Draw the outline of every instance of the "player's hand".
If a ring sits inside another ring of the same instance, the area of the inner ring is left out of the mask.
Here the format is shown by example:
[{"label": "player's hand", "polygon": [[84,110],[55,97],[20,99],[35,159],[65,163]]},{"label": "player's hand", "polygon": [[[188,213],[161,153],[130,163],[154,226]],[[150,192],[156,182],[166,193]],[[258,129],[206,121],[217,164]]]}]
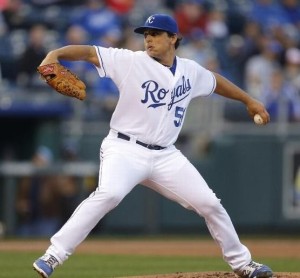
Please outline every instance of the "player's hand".
[{"label": "player's hand", "polygon": [[266,124],[270,122],[270,116],[264,105],[260,102],[252,98],[247,104],[247,109],[250,116],[253,120],[253,117],[257,114],[258,114],[262,117],[263,121],[263,124]]}]

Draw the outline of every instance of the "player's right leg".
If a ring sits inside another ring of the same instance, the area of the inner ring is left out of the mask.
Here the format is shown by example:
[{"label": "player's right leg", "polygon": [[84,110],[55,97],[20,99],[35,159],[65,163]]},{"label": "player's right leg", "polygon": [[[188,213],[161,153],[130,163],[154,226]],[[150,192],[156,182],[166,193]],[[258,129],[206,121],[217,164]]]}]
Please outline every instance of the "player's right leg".
[{"label": "player's right leg", "polygon": [[113,138],[114,139],[105,139],[101,147],[101,151],[100,155],[101,159],[99,174],[99,180],[97,189],[86,199],[79,205],[70,218],[57,233],[52,236],[51,243],[44,256],[35,261],[33,265],[35,270],[43,277],[49,277],[52,273],[55,267],[62,264],[74,251],[77,246],[81,243],[100,220],[111,210],[116,207],[127,194],[142,180],[144,180],[148,172],[148,165],[144,164],[145,159],[138,154],[134,155],[138,146],[122,140]]}]

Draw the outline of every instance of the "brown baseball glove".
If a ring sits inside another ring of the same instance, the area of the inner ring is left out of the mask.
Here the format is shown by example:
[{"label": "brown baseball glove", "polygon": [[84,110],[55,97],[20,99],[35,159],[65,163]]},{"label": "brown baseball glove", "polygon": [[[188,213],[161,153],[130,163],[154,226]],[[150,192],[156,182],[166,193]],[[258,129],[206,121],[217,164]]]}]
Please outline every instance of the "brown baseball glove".
[{"label": "brown baseball glove", "polygon": [[37,70],[43,80],[50,86],[60,93],[67,96],[74,97],[80,100],[84,100],[86,96],[86,90],[85,92],[86,87],[83,81],[80,80],[75,74],[65,67],[59,63],[54,63],[45,65],[37,67]]}]

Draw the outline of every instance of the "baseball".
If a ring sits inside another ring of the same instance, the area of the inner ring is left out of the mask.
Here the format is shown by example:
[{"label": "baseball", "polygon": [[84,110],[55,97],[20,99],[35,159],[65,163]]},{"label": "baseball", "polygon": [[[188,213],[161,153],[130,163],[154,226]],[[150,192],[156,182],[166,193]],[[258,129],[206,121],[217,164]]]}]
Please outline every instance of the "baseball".
[{"label": "baseball", "polygon": [[262,118],[259,114],[255,114],[254,119],[255,124],[260,125],[262,125],[264,122]]}]

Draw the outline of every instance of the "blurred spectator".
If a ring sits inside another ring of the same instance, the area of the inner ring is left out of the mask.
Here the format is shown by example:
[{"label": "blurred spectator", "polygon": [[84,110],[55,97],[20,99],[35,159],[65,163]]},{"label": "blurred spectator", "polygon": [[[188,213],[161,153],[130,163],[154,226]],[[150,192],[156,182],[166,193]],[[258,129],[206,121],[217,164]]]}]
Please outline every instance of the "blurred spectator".
[{"label": "blurred spectator", "polygon": [[70,44],[71,45],[79,44],[84,44],[89,42],[89,35],[84,28],[79,25],[75,24],[69,26],[61,43],[62,46]]},{"label": "blurred spectator", "polygon": [[[81,189],[80,189],[78,177],[74,176],[66,175],[59,175],[56,177],[58,192],[59,190],[59,197],[56,204],[62,208],[60,216],[60,225],[67,221],[77,206],[79,201]],[[60,152],[61,156],[62,163],[75,162],[79,161],[78,149],[77,142],[71,139],[68,139],[63,142]]]},{"label": "blurred spectator", "polygon": [[184,1],[180,1],[176,7],[174,16],[178,24],[179,30],[182,35],[187,39],[189,39],[192,33],[198,30],[206,31],[208,16],[207,12],[205,8],[203,0],[188,0]]},{"label": "blurred spectator", "polygon": [[0,11],[4,10],[8,5],[9,0],[0,0]]},{"label": "blurred spectator", "polygon": [[179,1],[182,1],[180,0],[164,0],[164,4],[167,8],[171,10],[175,10],[176,7]]},{"label": "blurred spectator", "polygon": [[99,77],[94,80],[93,84],[92,93],[92,101],[87,108],[85,118],[89,120],[98,119],[105,121],[109,121],[116,105],[119,95],[118,90],[114,82],[109,78],[99,78]]},{"label": "blurred spectator", "polygon": [[207,19],[206,28],[206,33],[212,42],[212,47],[216,50],[219,61],[220,67],[224,69],[229,61],[225,58],[227,58],[226,47],[227,35],[228,37],[229,32],[228,28],[226,24],[226,16],[223,11],[214,8],[209,11]]},{"label": "blurred spectator", "polygon": [[213,39],[222,38],[226,37],[228,35],[229,31],[226,22],[226,15],[223,11],[215,9],[212,9],[208,14],[207,18],[206,27],[206,32],[208,36],[209,37]]},{"label": "blurred spectator", "polygon": [[299,97],[300,95],[300,49],[296,48],[291,48],[286,51],[285,56],[284,73],[285,79],[296,87],[298,91]]},{"label": "blurred spectator", "polygon": [[61,147],[60,152],[62,161],[67,162],[74,162],[79,161],[78,146],[78,144],[76,140],[72,138],[67,138],[69,139],[65,139]]},{"label": "blurred spectator", "polygon": [[282,50],[281,46],[278,42],[262,36],[261,41],[261,51],[258,55],[253,56],[246,62],[245,67],[245,81],[246,91],[258,99],[262,99],[262,94],[264,89],[268,86],[271,81],[271,76],[274,69],[280,67],[278,60],[278,58]]},{"label": "blurred spectator", "polygon": [[178,49],[178,56],[185,57],[194,60],[204,67],[207,63],[207,59],[208,60],[212,57],[216,57],[217,54],[215,49],[213,47],[211,41],[205,34],[201,29],[193,31],[190,36],[189,43],[182,44]]},{"label": "blurred spectator", "polygon": [[27,2],[30,4],[36,5],[34,4],[41,5],[45,5],[56,4],[64,1],[60,0],[28,0]]},{"label": "blurred spectator", "polygon": [[131,28],[124,28],[124,39],[119,47],[129,49],[133,51],[137,51],[145,49],[144,48],[144,41],[142,37],[133,32]]},{"label": "blurred spectator", "polygon": [[300,8],[299,1],[297,0],[280,0],[280,2],[282,9],[286,15],[288,22],[289,23],[294,25],[297,26],[298,30],[300,27]]},{"label": "blurred spectator", "polygon": [[229,79],[240,87],[244,88],[245,87],[243,81],[245,60],[246,62],[245,42],[243,37],[237,34],[234,34],[229,36],[225,46],[226,53],[224,55],[226,59],[225,60],[223,63],[223,75],[224,75]]},{"label": "blurred spectator", "polygon": [[28,0],[26,1],[28,4],[40,6],[58,5],[69,5],[67,6],[73,5],[77,5],[81,4],[82,0],[71,0],[73,1],[67,0]]},{"label": "blurred spectator", "polygon": [[276,69],[271,72],[270,81],[264,89],[263,94],[261,99],[265,105],[269,113],[272,120],[273,121],[281,120],[286,121],[300,121],[300,97],[297,90],[295,86],[285,80],[282,70]]},{"label": "blurred spectator", "polygon": [[244,40],[244,46],[245,58],[248,59],[253,56],[259,54],[260,50],[259,44],[260,45],[261,38],[263,35],[261,26],[256,22],[254,21],[250,21],[250,20],[245,22],[244,28],[242,34],[242,36]]},{"label": "blurred spectator", "polygon": [[[57,204],[59,194],[56,185],[55,178],[50,176],[44,175],[46,176],[34,176],[21,178],[18,188],[16,203],[16,210],[18,218],[18,234],[22,236],[45,236],[53,234],[59,228],[59,220],[60,208]],[[32,160],[33,165],[39,169],[43,169],[52,163],[53,155],[49,148],[44,146],[40,146],[33,155]]]},{"label": "blurred spectator", "polygon": [[[80,61],[74,62],[67,61],[62,59],[61,63],[75,73],[85,82],[88,87],[88,90],[91,86],[91,80],[95,79],[96,76],[98,76],[97,74],[94,66],[85,62]],[[67,45],[78,45],[89,44],[90,37],[86,30],[81,26],[79,25],[71,25],[66,31],[65,35],[63,39],[60,43],[62,46]]]},{"label": "blurred spectator", "polygon": [[[18,218],[18,235],[23,236],[48,236],[57,231],[60,227],[71,215],[78,203],[79,193],[79,188],[78,183],[75,177],[63,175],[45,174],[21,178],[18,188],[16,203],[16,210]],[[53,162],[53,155],[51,151],[48,147],[42,145],[38,147],[32,158],[32,163],[36,168],[41,170],[50,166]],[[73,162],[78,160],[77,149],[71,142],[66,142],[61,149],[61,158],[63,162]]]},{"label": "blurred spectator", "polygon": [[138,26],[144,24],[145,20],[149,17],[150,14],[162,13],[166,13],[167,14],[172,12],[166,7],[164,5],[163,1],[159,0],[150,0],[152,1],[146,0],[135,0],[135,3],[131,11],[127,16],[127,24],[132,27]]},{"label": "blurred spectator", "polygon": [[4,20],[3,14],[2,13],[0,9],[0,37],[4,35],[5,35],[5,34],[7,31],[7,26]]},{"label": "blurred spectator", "polygon": [[124,15],[129,13],[132,9],[134,7],[135,1],[136,0],[106,0],[105,2],[108,7],[115,12],[120,15]]},{"label": "blurred spectator", "polygon": [[104,0],[86,0],[85,5],[78,9],[76,13],[71,17],[71,24],[74,25],[75,24],[80,26],[88,33],[92,40],[94,44],[105,46],[117,46],[122,37],[122,27],[120,18],[116,13],[111,10],[105,5]]},{"label": "blurred spectator", "polygon": [[46,36],[47,30],[43,25],[33,25],[29,31],[28,44],[24,52],[21,56],[18,61],[18,69],[17,82],[19,86],[24,87],[39,87],[44,85],[44,82],[42,82],[36,72],[36,69],[40,63],[41,63],[45,56],[47,51],[45,50],[44,40]]},{"label": "blurred spectator", "polygon": [[27,28],[28,26],[27,19],[27,11],[26,7],[22,1],[23,0],[9,0],[5,6],[4,10],[3,11],[3,16],[9,30],[12,30],[20,28]]},{"label": "blurred spectator", "polygon": [[249,14],[249,19],[258,22],[265,32],[269,31],[275,27],[287,24],[289,23],[289,19],[288,19],[286,14],[281,6],[274,0],[254,0],[253,3],[252,8]]}]

